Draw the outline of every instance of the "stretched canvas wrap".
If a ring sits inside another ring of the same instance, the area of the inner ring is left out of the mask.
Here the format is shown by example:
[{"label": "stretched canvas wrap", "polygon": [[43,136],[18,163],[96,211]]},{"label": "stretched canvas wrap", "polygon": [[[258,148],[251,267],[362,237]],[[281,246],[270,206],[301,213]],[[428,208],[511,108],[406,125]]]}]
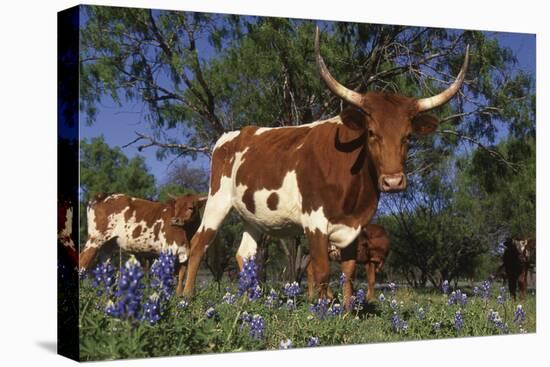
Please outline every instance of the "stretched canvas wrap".
[{"label": "stretched canvas wrap", "polygon": [[78,6],[58,13],[58,353],[82,361],[299,348],[536,332],[535,134],[535,35],[454,29],[96,6]]}]

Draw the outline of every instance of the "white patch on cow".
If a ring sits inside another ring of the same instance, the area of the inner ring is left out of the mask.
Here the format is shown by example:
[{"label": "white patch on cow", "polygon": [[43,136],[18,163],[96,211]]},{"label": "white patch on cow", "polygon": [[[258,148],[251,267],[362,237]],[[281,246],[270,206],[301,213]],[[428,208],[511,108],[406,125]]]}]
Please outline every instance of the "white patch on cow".
[{"label": "white patch on cow", "polygon": [[308,213],[302,213],[302,223],[304,230],[309,230],[310,232],[314,232],[318,230],[323,234],[328,234],[328,226],[329,222],[324,213],[323,207],[322,206],[315,210]]},{"label": "white patch on cow", "polygon": [[235,158],[233,163],[231,175],[228,177],[223,175],[220,180],[220,186],[218,190],[214,195],[210,192],[207,200],[203,217],[198,232],[209,229],[215,230],[216,231],[231,208],[232,200],[232,194],[235,183],[236,172],[242,163],[243,161],[243,155],[248,151],[248,147],[245,150],[235,153]]},{"label": "white patch on cow", "polygon": [[256,255],[257,249],[257,241],[253,236],[250,231],[245,230],[242,237],[237,253],[237,254],[244,259],[249,259]]},{"label": "white patch on cow", "polygon": [[107,196],[104,201],[105,202],[109,200],[112,200],[120,198],[126,196],[123,194],[113,194],[108,196]]},{"label": "white patch on cow", "polygon": [[357,228],[349,226],[342,224],[332,224],[329,222],[328,228],[329,236],[329,240],[330,244],[339,248],[344,248],[348,246],[357,238],[361,231],[361,227],[359,225]]},{"label": "white patch on cow", "polygon": [[236,138],[240,133],[240,131],[232,131],[230,132],[224,133],[217,141],[214,147],[214,149],[215,149]]},{"label": "white patch on cow", "polygon": [[[300,233],[301,225],[301,215],[302,197],[298,188],[296,173],[294,170],[287,172],[284,178],[281,187],[275,190],[262,189],[254,192],[253,196],[255,209],[253,214],[248,210],[242,199],[247,186],[241,184],[236,188],[234,196],[234,206],[245,221],[252,224],[263,231],[272,235],[280,236],[292,236]],[[267,204],[268,197],[274,193],[277,194],[278,202],[275,210],[270,209]]]},{"label": "white patch on cow", "polygon": [[167,210],[167,208],[165,208],[161,211],[164,212],[168,211]]},{"label": "white patch on cow", "polygon": [[301,147],[302,149],[303,143],[299,145],[298,145],[295,150],[299,150]]},{"label": "white patch on cow", "polygon": [[306,124],[299,125],[293,126],[271,127],[272,128],[267,127],[263,127],[259,128],[255,131],[254,135],[260,135],[266,132],[268,132],[274,130],[283,129],[304,128],[304,127],[308,128],[312,128],[316,126],[329,123],[338,124],[342,124],[342,122],[339,116],[336,116],[325,120],[321,120]]},{"label": "white patch on cow", "polygon": [[71,236],[72,236],[72,230],[73,212],[72,207],[68,207],[66,211],[65,218],[65,222],[62,229],[58,235],[58,239],[64,246],[69,247],[75,249],[75,246]]},{"label": "white patch on cow", "polygon": [[85,246],[85,248],[93,247],[97,247],[102,244],[102,240],[103,236],[97,229],[96,224],[95,209],[92,207],[88,207],[87,210],[88,234],[88,240]]}]

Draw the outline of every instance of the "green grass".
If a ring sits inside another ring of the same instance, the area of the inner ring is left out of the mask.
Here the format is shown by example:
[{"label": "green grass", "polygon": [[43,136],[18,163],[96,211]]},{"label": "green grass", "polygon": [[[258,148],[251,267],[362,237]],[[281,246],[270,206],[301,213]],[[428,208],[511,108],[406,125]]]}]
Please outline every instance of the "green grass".
[{"label": "green grass", "polygon": [[[490,309],[497,311],[508,328],[507,333],[535,332],[535,297],[531,292],[522,304],[528,318],[521,327],[513,322],[517,302],[508,299],[504,304],[497,304],[496,298],[500,284],[493,283],[493,293],[487,301],[474,296],[469,289],[463,289],[469,296],[468,304],[462,309],[464,325],[460,331],[454,328],[455,312],[461,308],[456,305],[448,306],[448,297],[437,292],[398,289],[395,295],[385,290],[386,301],[371,302],[365,309],[327,318],[321,320],[309,310],[310,304],[303,295],[296,297],[297,308],[293,311],[285,307],[269,308],[264,306],[265,298],[251,302],[245,298],[238,299],[234,304],[220,304],[227,286],[234,294],[236,284],[208,284],[199,289],[196,296],[185,309],[178,308],[177,303],[181,300],[173,297],[169,302],[160,322],[154,326],[134,320],[121,320],[106,316],[103,310],[106,303],[105,297],[97,297],[88,280],[83,280],[80,289],[80,348],[82,360],[103,360],[145,357],[278,349],[281,340],[290,339],[294,348],[306,346],[309,337],[314,336],[319,338],[321,346],[396,341],[473,336],[498,335],[504,333],[486,320]],[[241,327],[240,316],[245,311],[251,314],[259,314],[265,319],[265,337],[259,341],[250,337],[248,326]],[[389,305],[393,296],[399,305],[395,311],[408,325],[407,330],[393,331],[391,319],[394,311]],[[220,316],[217,320],[206,318],[205,311],[213,305]],[[416,312],[420,306],[425,310],[425,319],[419,319]],[[437,322],[441,323],[438,331],[432,325]],[[281,285],[272,287],[280,294]],[[271,288],[264,285],[264,296]]]}]

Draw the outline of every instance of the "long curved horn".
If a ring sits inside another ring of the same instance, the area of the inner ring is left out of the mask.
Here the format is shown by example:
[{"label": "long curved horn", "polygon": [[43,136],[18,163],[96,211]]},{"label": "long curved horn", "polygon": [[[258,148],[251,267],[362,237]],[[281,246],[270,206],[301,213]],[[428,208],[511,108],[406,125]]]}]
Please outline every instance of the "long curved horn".
[{"label": "long curved horn", "polygon": [[361,108],[362,104],[363,97],[361,94],[347,88],[342,85],[332,77],[325,64],[323,59],[320,54],[319,40],[320,36],[320,32],[319,27],[316,27],[315,42],[315,53],[317,64],[319,68],[320,75],[330,90],[336,95],[351,104]]},{"label": "long curved horn", "polygon": [[455,81],[444,91],[434,96],[417,100],[418,112],[426,111],[442,105],[449,101],[458,91],[463,83],[468,66],[469,62],[469,45],[467,45],[463,64],[461,69]]}]

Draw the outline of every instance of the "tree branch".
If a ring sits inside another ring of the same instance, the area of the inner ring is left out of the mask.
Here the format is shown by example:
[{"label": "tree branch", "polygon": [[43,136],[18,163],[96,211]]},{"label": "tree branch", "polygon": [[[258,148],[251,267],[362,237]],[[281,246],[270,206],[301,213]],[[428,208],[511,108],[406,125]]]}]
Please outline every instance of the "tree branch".
[{"label": "tree branch", "polygon": [[450,130],[446,129],[447,130],[437,130],[438,134],[452,135],[469,142],[477,146],[485,151],[491,156],[502,163],[503,163],[511,169],[516,173],[518,173],[517,164],[509,161],[499,152],[493,149],[489,148],[477,140],[471,137],[454,130]]},{"label": "tree branch", "polygon": [[212,152],[209,146],[196,147],[184,144],[170,143],[158,141],[156,138],[138,132],[134,132],[138,137],[121,147],[124,148],[128,147],[138,142],[144,141],[145,142],[137,147],[138,151],[154,146],[179,151],[181,155],[189,153],[202,153],[210,157]]}]

